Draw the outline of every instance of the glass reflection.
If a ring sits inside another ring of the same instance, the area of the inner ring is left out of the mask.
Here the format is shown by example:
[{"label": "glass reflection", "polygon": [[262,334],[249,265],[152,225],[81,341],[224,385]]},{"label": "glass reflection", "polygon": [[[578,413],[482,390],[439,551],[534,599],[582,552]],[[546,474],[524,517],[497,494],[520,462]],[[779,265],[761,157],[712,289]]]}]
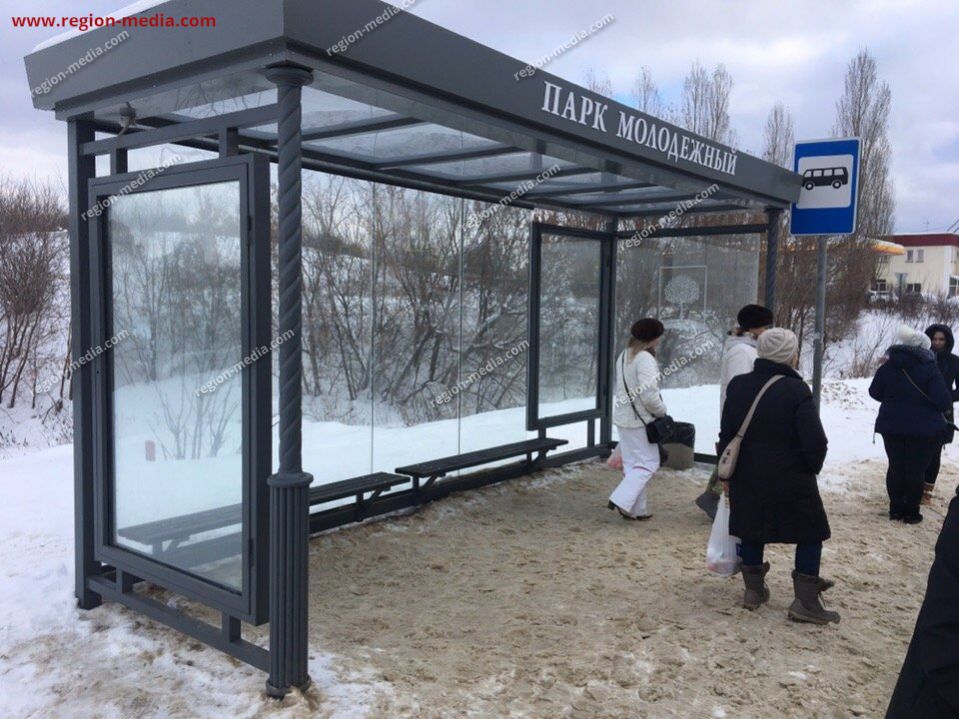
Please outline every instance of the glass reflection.
[{"label": "glass reflection", "polygon": [[[112,273],[113,328],[119,340],[113,350],[114,500],[114,542],[238,591],[242,586],[240,516],[243,484],[241,375],[231,368],[242,360],[240,188],[237,181],[114,197],[108,214],[109,254]],[[201,511],[210,512],[216,529],[185,541],[178,529],[185,517]]]}]

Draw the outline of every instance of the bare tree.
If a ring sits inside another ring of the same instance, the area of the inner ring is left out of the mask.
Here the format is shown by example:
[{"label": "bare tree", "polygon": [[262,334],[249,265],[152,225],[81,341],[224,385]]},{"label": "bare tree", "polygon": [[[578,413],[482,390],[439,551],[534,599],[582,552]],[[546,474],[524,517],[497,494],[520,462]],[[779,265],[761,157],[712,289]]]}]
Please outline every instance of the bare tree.
[{"label": "bare tree", "polygon": [[845,80],[843,97],[837,102],[837,117],[833,132],[836,137],[854,136],[860,138],[859,197],[857,238],[881,238],[891,233],[894,223],[894,203],[893,186],[890,174],[891,150],[888,134],[891,105],[891,92],[887,83],[879,78],[876,61],[867,50],[863,49],[849,63]]},{"label": "bare tree", "polygon": [[831,256],[828,295],[830,310],[827,322],[827,341],[842,338],[852,327],[866,305],[867,292],[875,276],[878,255],[873,251],[872,242],[890,234],[893,228],[894,202],[892,181],[889,172],[891,153],[888,135],[888,121],[891,105],[891,92],[887,83],[880,80],[875,59],[864,48],[848,65],[843,95],[837,103],[837,116],[833,131],[836,136],[855,136],[861,139],[859,175],[858,224],[856,233],[829,247]]},{"label": "bare tree", "polygon": [[658,88],[653,79],[651,69],[647,66],[642,66],[633,86],[632,97],[634,104],[638,110],[648,114],[666,119],[669,113],[663,101]]},{"label": "bare tree", "polygon": [[718,64],[711,73],[697,60],[684,80],[679,122],[688,130],[720,143],[734,146],[737,141],[737,136],[731,125],[730,112],[730,96],[734,81],[724,64]]},{"label": "bare tree", "polygon": [[777,102],[770,111],[766,123],[764,133],[764,141],[763,158],[767,161],[782,167],[788,167],[792,156],[794,143],[794,125],[792,116],[783,103]]},{"label": "bare tree", "polygon": [[612,97],[613,89],[610,78],[604,73],[601,74],[591,68],[585,70],[584,82],[585,86],[590,90],[605,97]]},{"label": "bare tree", "polygon": [[[62,229],[67,222],[60,199],[50,186],[30,182],[5,180],[0,183],[0,340],[0,399],[7,401],[10,408],[15,406],[21,384],[26,380],[29,386],[37,389],[37,375],[48,362],[47,355],[59,329],[55,315],[55,301],[65,284],[64,266],[67,247]],[[35,396],[30,402],[35,405]]]}]

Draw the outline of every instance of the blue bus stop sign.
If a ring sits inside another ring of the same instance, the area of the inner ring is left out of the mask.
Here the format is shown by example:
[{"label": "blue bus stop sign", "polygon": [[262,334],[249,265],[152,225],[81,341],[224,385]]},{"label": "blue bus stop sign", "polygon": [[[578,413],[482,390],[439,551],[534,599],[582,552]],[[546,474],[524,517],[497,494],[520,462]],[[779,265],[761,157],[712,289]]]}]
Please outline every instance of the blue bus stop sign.
[{"label": "blue bus stop sign", "polygon": [[860,138],[846,138],[800,142],[796,143],[794,155],[794,171],[801,175],[803,184],[799,199],[791,208],[790,233],[795,236],[808,235],[841,235],[854,233],[856,228],[860,148]]}]

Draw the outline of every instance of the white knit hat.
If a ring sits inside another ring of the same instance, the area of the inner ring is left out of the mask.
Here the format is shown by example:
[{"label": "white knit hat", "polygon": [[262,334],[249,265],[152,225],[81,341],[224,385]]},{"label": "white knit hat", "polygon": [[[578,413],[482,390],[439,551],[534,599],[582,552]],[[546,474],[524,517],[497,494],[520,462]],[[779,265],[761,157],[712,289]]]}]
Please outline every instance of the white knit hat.
[{"label": "white knit hat", "polygon": [[897,334],[897,344],[920,347],[926,349],[930,349],[931,345],[931,339],[924,333],[912,328],[904,324],[899,327]]},{"label": "white knit hat", "polygon": [[798,339],[792,331],[784,328],[775,327],[763,331],[757,342],[757,352],[759,357],[777,363],[791,365],[798,351]]}]

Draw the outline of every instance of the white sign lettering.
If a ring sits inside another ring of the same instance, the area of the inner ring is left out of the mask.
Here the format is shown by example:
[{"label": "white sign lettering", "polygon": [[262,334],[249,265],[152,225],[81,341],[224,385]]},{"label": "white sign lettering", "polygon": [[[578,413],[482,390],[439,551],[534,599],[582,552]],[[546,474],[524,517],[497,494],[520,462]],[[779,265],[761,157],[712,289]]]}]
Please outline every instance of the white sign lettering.
[{"label": "white sign lettering", "polygon": [[[736,151],[722,148],[686,134],[681,130],[659,125],[636,114],[619,110],[616,136],[656,150],[674,162],[681,160],[735,176],[738,156]],[[548,81],[544,81],[545,90],[542,110],[546,112],[601,132],[607,133],[605,118],[609,104],[580,95]]]}]

